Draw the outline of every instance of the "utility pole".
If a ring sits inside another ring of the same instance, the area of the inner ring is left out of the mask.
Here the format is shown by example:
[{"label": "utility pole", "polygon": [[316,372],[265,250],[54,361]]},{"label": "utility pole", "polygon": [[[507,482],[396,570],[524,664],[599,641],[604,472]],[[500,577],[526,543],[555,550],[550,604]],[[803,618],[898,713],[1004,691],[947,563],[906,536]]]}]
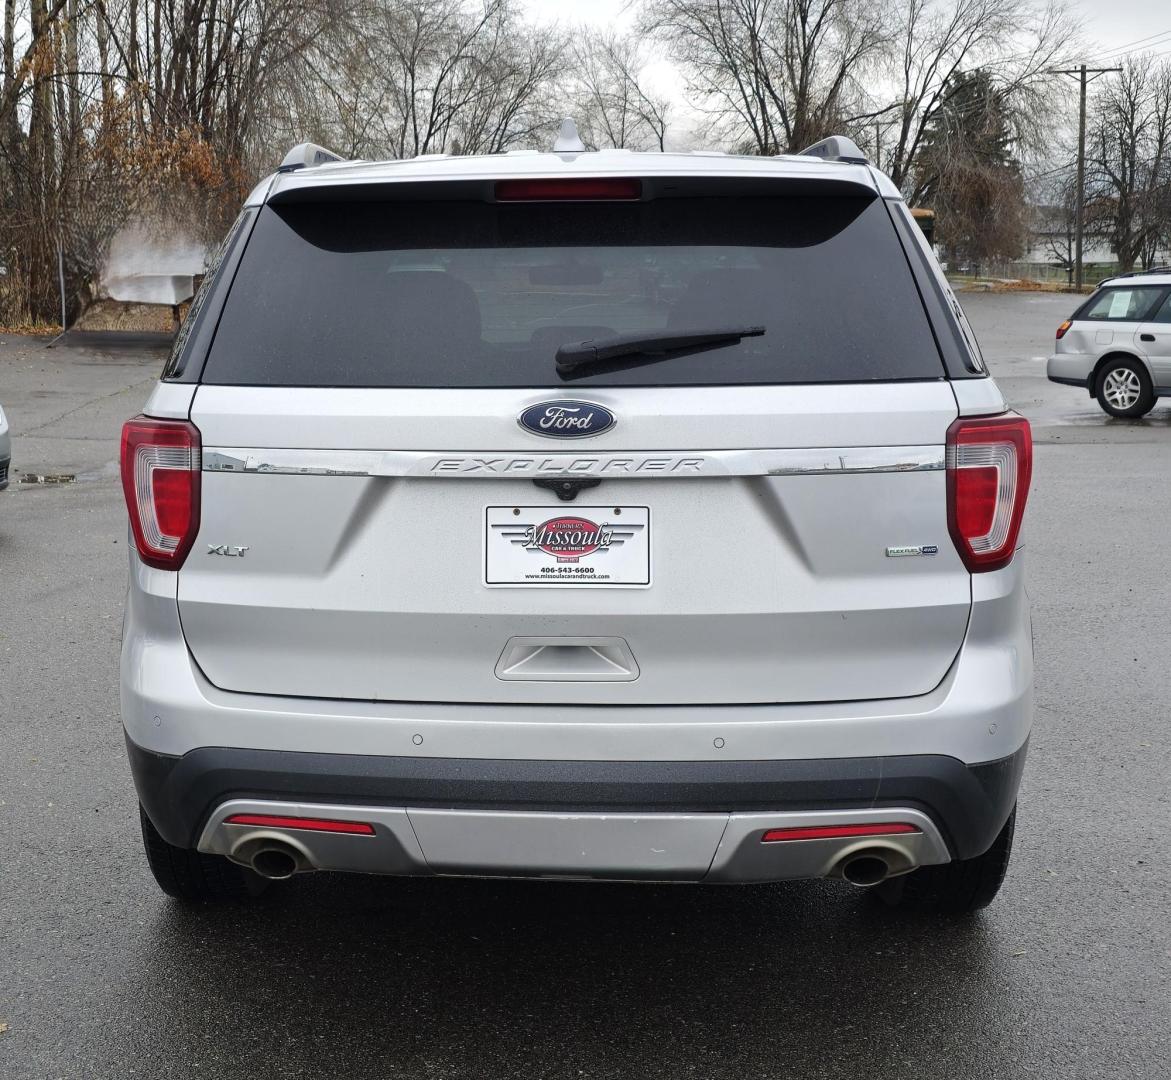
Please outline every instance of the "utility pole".
[{"label": "utility pole", "polygon": [[1104,74],[1122,72],[1122,67],[1098,68],[1089,68],[1083,63],[1076,68],[1052,70],[1051,74],[1067,75],[1077,78],[1080,84],[1079,127],[1076,187],[1074,276],[1074,287],[1080,294],[1083,284],[1083,245],[1085,189],[1085,146],[1088,82]]},{"label": "utility pole", "polygon": [[894,121],[876,119],[873,121],[875,142],[875,166],[881,170],[882,166],[882,160],[881,155],[882,151],[881,142],[883,132],[888,128],[893,125]]}]

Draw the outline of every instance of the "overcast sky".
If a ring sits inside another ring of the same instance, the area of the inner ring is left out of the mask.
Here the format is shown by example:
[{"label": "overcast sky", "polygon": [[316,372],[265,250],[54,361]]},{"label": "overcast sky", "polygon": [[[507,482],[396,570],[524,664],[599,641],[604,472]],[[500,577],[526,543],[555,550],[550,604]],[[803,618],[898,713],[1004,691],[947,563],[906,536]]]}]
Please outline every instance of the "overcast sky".
[{"label": "overcast sky", "polygon": [[1150,51],[1171,55],[1171,6],[1164,0],[1079,0],[1072,5],[1084,18],[1088,37],[1105,49],[1118,50],[1142,39],[1149,39],[1134,47],[1141,49],[1150,45]]}]

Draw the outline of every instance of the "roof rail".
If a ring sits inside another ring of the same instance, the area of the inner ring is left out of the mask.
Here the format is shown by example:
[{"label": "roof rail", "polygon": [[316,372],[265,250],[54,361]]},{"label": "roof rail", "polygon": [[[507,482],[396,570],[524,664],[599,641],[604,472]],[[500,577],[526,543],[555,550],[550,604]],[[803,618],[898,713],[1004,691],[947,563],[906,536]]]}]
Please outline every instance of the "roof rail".
[{"label": "roof rail", "polygon": [[830,136],[802,150],[799,156],[812,156],[828,161],[844,162],[858,164],[869,164],[868,159],[853,140],[844,136]]},{"label": "roof rail", "polygon": [[1164,264],[1140,270],[1136,270],[1117,274],[1102,280],[1110,280],[1114,278],[1126,278],[1154,274],[1162,274],[1171,273],[1171,264]]},{"label": "roof rail", "polygon": [[338,155],[316,144],[306,142],[294,146],[285,156],[278,168],[278,172],[285,173],[345,160]]}]

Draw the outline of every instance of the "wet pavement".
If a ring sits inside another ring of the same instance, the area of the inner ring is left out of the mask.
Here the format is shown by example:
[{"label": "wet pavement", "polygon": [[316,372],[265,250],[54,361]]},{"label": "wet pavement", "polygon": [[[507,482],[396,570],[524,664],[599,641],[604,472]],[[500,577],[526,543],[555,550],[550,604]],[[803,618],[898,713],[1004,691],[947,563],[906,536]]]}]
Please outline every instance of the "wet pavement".
[{"label": "wet pavement", "polygon": [[1045,382],[1043,358],[1071,298],[1015,294],[964,297],[991,366],[1012,402],[1035,421],[1038,446],[1026,547],[1036,632],[1038,710],[1012,867],[1003,894],[982,916],[966,921],[907,919],[873,907],[862,893],[837,883],[708,888],[398,880],[316,875],[296,879],[247,908],[188,911],[159,894],[143,862],[118,718],[116,666],[125,575],[125,530],[116,467],[118,424],[140,408],[158,367],[158,353],[44,347],[27,339],[0,339],[0,396],[14,429],[14,473],[77,474],[69,486],[19,485],[0,495],[0,1071],[3,1080],[148,1077],[286,1078],[629,1077],[964,1078],[1163,1078],[1171,1072],[1171,866],[1170,577],[1165,556],[1171,521],[1171,401],[1142,421],[1110,421],[1082,391]]}]

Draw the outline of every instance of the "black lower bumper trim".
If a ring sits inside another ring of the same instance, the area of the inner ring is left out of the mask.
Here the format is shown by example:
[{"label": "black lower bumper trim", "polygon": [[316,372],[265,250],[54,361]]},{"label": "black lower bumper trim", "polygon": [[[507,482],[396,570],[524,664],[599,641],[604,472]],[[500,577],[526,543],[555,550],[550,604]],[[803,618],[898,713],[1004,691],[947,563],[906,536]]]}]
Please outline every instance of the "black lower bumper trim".
[{"label": "black lower bumper trim", "polygon": [[229,798],[453,808],[665,812],[721,812],[910,806],[926,810],[941,829],[954,856],[966,859],[987,851],[1013,808],[1027,749],[1000,760],[971,766],[949,756],[930,755],[766,761],[563,761],[391,757],[205,747],[177,757],[153,753],[126,740],[139,799],[161,835],[175,846],[193,847],[211,810]]}]

